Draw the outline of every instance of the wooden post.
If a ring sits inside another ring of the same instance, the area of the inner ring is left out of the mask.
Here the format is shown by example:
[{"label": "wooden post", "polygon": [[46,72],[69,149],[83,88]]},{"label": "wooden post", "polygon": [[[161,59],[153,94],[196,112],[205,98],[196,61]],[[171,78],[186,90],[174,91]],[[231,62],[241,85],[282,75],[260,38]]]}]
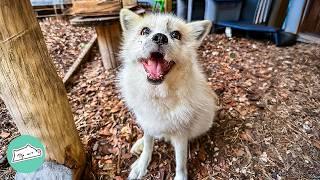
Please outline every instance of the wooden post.
[{"label": "wooden post", "polygon": [[11,0],[0,0],[0,95],[10,112],[21,134],[29,134],[40,138],[46,147],[46,161],[54,161],[70,168],[73,173],[73,179],[79,179],[84,168],[85,164],[85,156],[74,121],[64,86],[61,79],[57,75],[56,70],[49,56],[42,34],[40,27],[34,14],[29,0],[19,0],[19,2],[14,2]]},{"label": "wooden post", "polygon": [[171,13],[172,11],[172,0],[165,0],[165,12],[167,13]]},{"label": "wooden post", "polygon": [[105,69],[112,69],[117,67],[118,66],[117,57],[117,53],[119,49],[120,35],[120,26],[119,22],[110,22],[110,24],[100,25],[96,26],[96,31],[98,39],[99,50],[101,54],[103,64]]}]

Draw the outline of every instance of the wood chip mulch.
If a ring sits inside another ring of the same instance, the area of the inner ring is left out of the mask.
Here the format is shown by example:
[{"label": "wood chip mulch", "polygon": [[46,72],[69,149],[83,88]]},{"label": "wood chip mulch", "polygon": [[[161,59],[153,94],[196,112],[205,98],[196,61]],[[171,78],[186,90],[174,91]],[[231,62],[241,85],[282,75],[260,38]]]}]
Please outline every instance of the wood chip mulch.
[{"label": "wood chip mulch", "polygon": [[[313,179],[320,178],[320,62],[320,46],[300,43],[293,46],[280,48],[269,42],[263,42],[234,37],[229,39],[222,35],[209,35],[199,49],[200,61],[208,78],[208,84],[218,95],[221,103],[221,107],[213,128],[205,135],[191,142],[189,148],[189,158],[188,162],[190,179]],[[126,179],[131,164],[137,157],[129,153],[130,148],[136,140],[142,136],[142,132],[135,123],[133,114],[128,111],[120,97],[116,84],[116,78],[118,70],[104,71],[98,49],[94,48],[91,59],[84,64],[67,87],[68,95],[73,111],[76,125],[92,166],[92,170],[96,179]],[[58,74],[62,77],[72,63],[76,59],[85,43],[89,41],[94,32],[93,28],[80,28],[72,27],[68,22],[50,19],[40,22],[50,54],[57,69]],[[153,159],[148,169],[147,179],[173,179],[175,166],[173,149],[170,144],[161,141],[157,141],[154,148]],[[0,102],[0,179],[11,179],[14,173],[7,163],[2,162],[8,142],[19,134],[4,105]]]}]

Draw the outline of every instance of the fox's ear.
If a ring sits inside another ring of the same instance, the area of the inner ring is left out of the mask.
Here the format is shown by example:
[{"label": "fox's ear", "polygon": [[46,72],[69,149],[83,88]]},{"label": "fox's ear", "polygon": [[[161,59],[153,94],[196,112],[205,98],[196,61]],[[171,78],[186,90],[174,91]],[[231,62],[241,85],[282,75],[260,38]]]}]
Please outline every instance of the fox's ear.
[{"label": "fox's ear", "polygon": [[121,9],[120,14],[120,22],[123,30],[126,31],[132,27],[135,23],[141,19],[141,17],[135,13],[127,9]]},{"label": "fox's ear", "polygon": [[195,39],[201,42],[210,31],[212,26],[212,25],[211,21],[207,20],[203,20],[201,21],[197,21],[189,23],[187,24],[190,26],[192,30],[191,32]]}]

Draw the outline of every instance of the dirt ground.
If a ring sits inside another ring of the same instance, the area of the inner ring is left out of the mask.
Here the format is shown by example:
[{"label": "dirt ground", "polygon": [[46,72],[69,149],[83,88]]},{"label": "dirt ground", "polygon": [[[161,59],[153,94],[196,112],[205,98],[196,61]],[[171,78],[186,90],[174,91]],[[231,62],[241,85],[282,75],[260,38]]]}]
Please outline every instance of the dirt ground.
[{"label": "dirt ground", "polygon": [[[240,38],[229,39],[222,35],[209,35],[199,50],[200,61],[208,78],[208,85],[218,94],[221,104],[221,109],[210,132],[190,143],[188,164],[190,179],[320,179],[320,50],[320,46],[300,43],[293,46],[280,48],[269,42],[261,42]],[[94,176],[98,179],[125,179],[128,174],[130,165],[137,157],[129,153],[131,146],[138,138],[142,136],[142,132],[134,121],[135,117],[125,107],[116,87],[116,77],[118,70],[105,71],[101,63],[101,58],[96,47],[89,61],[84,64],[67,87],[68,95],[73,111],[77,128],[88,155],[88,163],[92,165]],[[90,28],[74,28],[67,22],[59,20],[45,20],[40,22],[50,54],[57,68],[58,74],[62,77],[95,31]],[[156,141],[153,156],[146,179],[171,179],[174,175],[174,154],[171,145],[161,141]],[[0,179],[12,179],[14,172],[9,166],[5,158],[5,152],[8,142],[19,134],[4,105],[0,101]]]}]

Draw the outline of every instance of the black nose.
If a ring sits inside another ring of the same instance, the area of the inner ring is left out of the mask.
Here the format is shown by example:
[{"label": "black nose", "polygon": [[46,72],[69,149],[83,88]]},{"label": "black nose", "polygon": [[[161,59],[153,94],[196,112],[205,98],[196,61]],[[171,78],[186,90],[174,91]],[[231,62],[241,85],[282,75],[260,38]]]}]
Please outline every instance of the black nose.
[{"label": "black nose", "polygon": [[154,42],[159,45],[163,45],[168,43],[168,39],[167,36],[161,33],[159,33],[155,34],[152,38],[153,42]]}]

